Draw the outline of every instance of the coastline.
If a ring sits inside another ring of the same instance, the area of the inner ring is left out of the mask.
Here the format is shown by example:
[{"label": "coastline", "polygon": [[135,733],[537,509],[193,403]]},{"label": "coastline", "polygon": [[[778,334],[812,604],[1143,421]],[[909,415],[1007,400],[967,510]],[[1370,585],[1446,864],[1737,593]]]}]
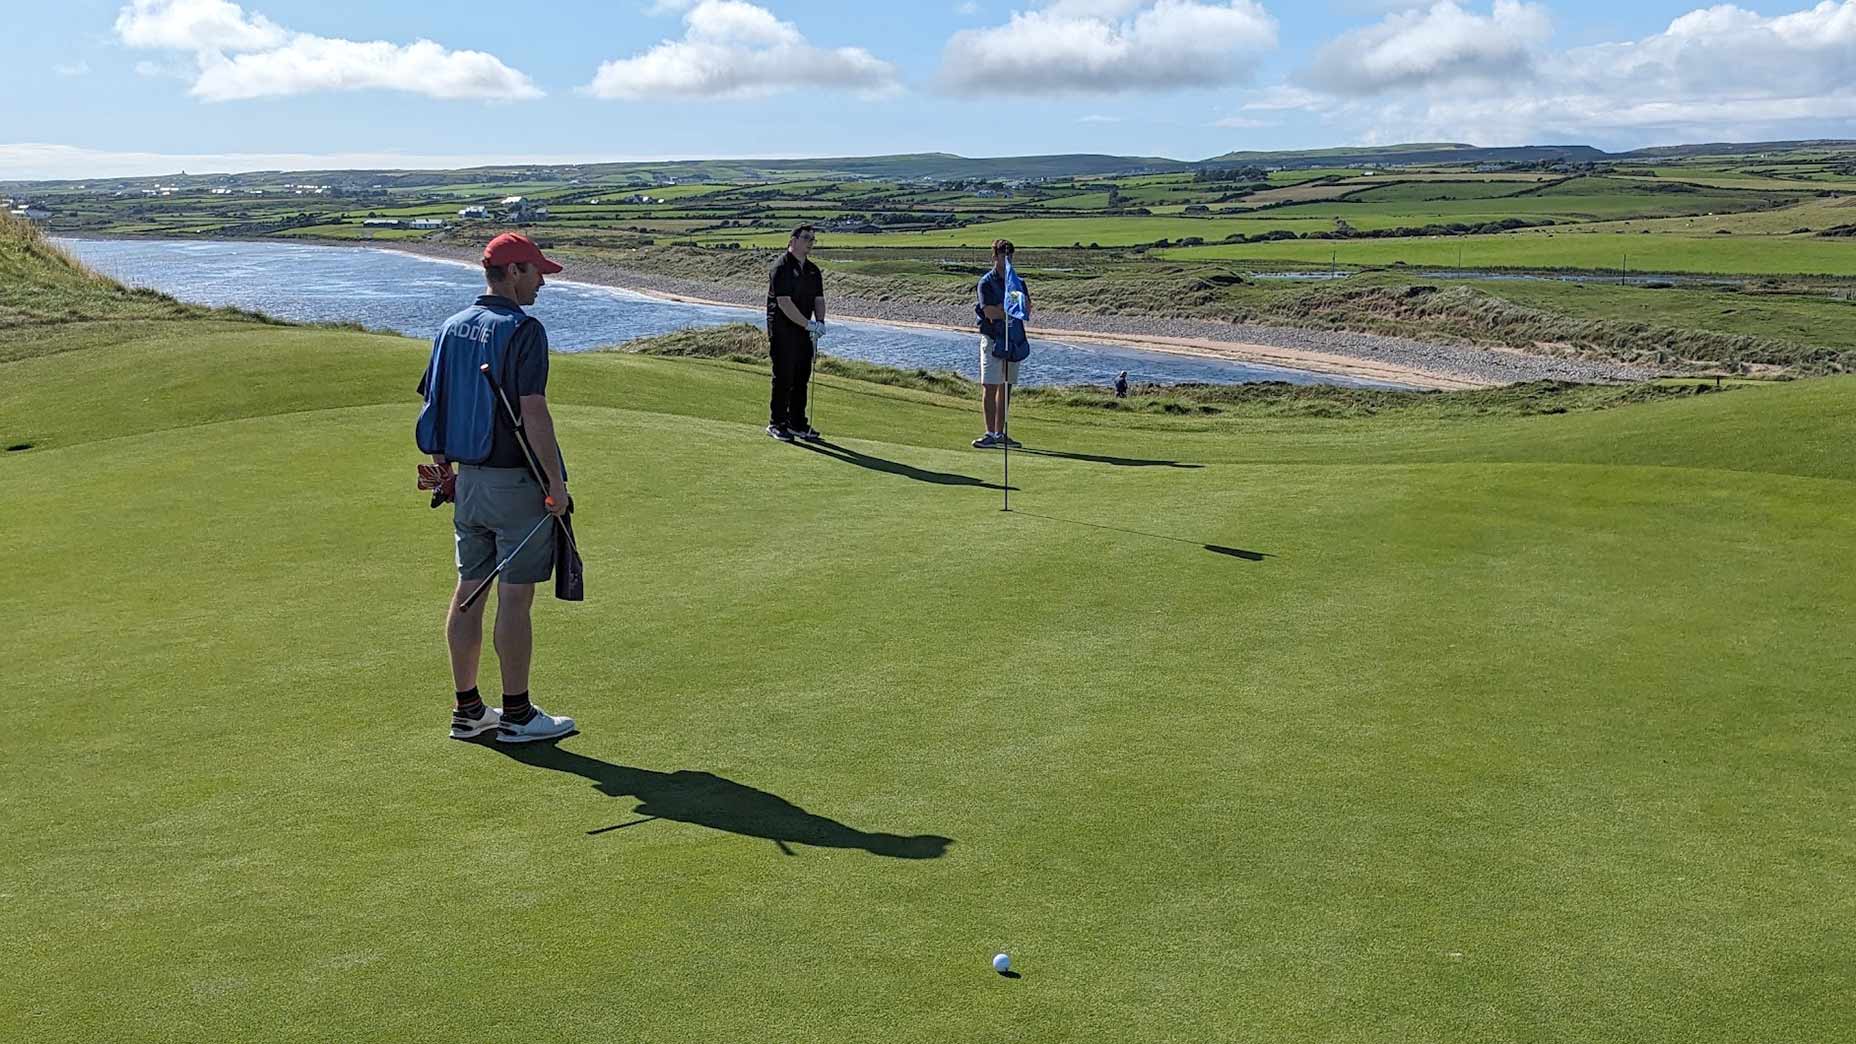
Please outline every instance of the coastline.
[{"label": "coastline", "polygon": [[[1651,379],[1657,374],[1623,364],[1528,354],[1509,349],[1437,344],[1383,335],[1158,317],[1096,316],[1043,313],[1034,333],[1043,339],[1129,348],[1392,383],[1427,390],[1464,390],[1534,380],[1610,383]],[[569,268],[564,278],[681,303],[761,309],[765,292],[729,284],[669,278],[622,268],[576,254],[569,248],[558,252]],[[970,330],[968,322],[949,322],[945,305],[828,297],[832,319],[957,332]],[[361,242],[352,245],[471,264],[479,256],[474,248],[431,242]]]},{"label": "coastline", "polygon": [[[1623,364],[1531,354],[1510,349],[1425,342],[1387,335],[1188,319],[1118,315],[1079,315],[1042,312],[1035,333],[1041,339],[1130,349],[1288,369],[1379,382],[1426,390],[1464,390],[1537,380],[1608,383],[1653,379],[1657,373]],[[761,310],[765,291],[733,284],[674,278],[619,267],[567,249],[558,252],[569,267],[563,277],[573,282],[620,290],[666,301]],[[961,333],[971,329],[960,309],[937,302],[899,302],[839,297],[829,298],[831,319]],[[371,249],[473,265],[480,256],[476,248],[426,241],[280,239],[273,237],[216,237],[213,241],[278,243]]]}]

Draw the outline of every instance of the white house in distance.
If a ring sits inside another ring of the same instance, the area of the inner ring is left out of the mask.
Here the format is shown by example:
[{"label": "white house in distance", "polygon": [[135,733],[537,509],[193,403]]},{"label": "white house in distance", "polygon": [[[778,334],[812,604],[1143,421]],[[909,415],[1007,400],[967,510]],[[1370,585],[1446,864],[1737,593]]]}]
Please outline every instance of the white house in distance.
[{"label": "white house in distance", "polygon": [[546,220],[549,215],[546,208],[537,206],[523,196],[509,196],[500,201],[498,205],[502,210],[507,221],[516,223]]},{"label": "white house in distance", "polygon": [[483,206],[468,206],[461,209],[457,212],[458,218],[463,220],[484,219],[489,216],[487,208]]},{"label": "white house in distance", "polygon": [[11,216],[20,219],[36,222],[46,221],[51,215],[50,210],[26,203],[15,206],[10,212]]},{"label": "white house in distance", "polygon": [[409,227],[416,229],[437,229],[445,227],[446,223],[442,218],[416,218],[408,222]]}]

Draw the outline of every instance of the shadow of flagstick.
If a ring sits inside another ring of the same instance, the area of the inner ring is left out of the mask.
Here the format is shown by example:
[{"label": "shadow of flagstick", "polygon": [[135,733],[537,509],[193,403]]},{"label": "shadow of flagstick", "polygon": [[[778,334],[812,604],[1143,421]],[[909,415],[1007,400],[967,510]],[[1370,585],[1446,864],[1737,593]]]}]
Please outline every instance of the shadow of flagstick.
[{"label": "shadow of flagstick", "polygon": [[1027,511],[1020,508],[1013,510],[1014,514],[1072,525],[1122,533],[1194,546],[1212,553],[1254,562],[1259,562],[1276,556],[1270,554],[1126,528],[1065,518]]}]

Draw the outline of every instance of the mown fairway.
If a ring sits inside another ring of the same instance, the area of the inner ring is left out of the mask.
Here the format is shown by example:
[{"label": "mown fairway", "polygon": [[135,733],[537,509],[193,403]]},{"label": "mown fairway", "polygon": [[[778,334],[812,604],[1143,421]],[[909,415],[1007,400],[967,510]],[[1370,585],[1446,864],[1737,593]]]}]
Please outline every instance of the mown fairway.
[{"label": "mown fairway", "polygon": [[[592,600],[538,605],[537,701],[580,718],[584,734],[518,755],[443,738],[450,685],[438,625],[449,581],[450,523],[412,488],[411,392],[425,347],[403,339],[202,319],[145,319],[0,328],[0,440],[35,446],[0,458],[12,703],[0,766],[0,893],[7,919],[0,1040],[1736,1041],[1837,1039],[1852,1022],[1852,742],[1856,382],[1833,378],[1565,416],[1323,421],[1113,415],[1045,404],[1018,417],[1012,514],[999,512],[999,457],[961,448],[976,432],[974,403],[832,378],[818,389],[817,419],[837,448],[809,452],[762,436],[765,376],[742,364],[610,354],[556,358],[553,393],[579,504]],[[985,962],[1006,949],[1025,975],[1003,980]]]}]

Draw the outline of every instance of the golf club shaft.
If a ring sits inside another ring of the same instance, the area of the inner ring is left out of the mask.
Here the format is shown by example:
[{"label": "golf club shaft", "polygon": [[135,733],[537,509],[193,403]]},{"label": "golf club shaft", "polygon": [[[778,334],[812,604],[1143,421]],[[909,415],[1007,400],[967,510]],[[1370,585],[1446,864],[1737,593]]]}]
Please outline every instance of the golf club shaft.
[{"label": "golf club shaft", "polygon": [[553,516],[544,515],[516,547],[496,565],[491,574],[482,581],[458,606],[461,611],[468,610],[482,597],[489,587],[503,572],[516,555],[520,553],[529,541]]},{"label": "golf club shaft", "polygon": [[553,505],[552,498],[546,495],[550,485],[548,478],[540,466],[519,416],[504,389],[491,374],[489,364],[480,365],[480,371],[491,386],[508,417],[527,466],[544,492],[544,499],[549,506]]}]

